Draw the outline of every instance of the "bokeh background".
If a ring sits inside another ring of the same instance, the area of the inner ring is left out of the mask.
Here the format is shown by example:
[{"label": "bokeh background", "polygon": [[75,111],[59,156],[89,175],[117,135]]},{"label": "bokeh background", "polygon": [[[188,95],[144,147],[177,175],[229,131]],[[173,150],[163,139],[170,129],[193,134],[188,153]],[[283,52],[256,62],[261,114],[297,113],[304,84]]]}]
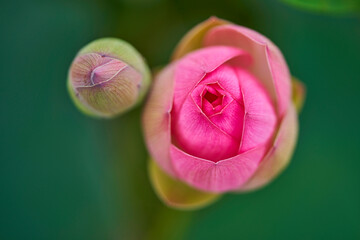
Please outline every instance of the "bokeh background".
[{"label": "bokeh background", "polygon": [[[15,0],[0,2],[0,107],[0,240],[31,239],[45,240],[70,239],[102,240],[113,239],[293,239],[360,239],[360,18],[356,8],[357,0],[328,1],[322,5],[297,5],[295,0],[282,1],[272,0],[223,0],[219,1],[181,0],[62,0],[40,1]],[[113,120],[95,120],[82,115],[73,105],[68,96],[65,86],[68,68],[77,51],[85,44],[97,38],[111,36],[121,38],[133,44],[144,56],[152,68],[166,64],[176,43],[192,26],[213,15],[253,28],[272,39],[282,50],[293,74],[307,85],[307,98],[300,120],[301,127],[298,145],[291,164],[281,176],[268,186],[258,191],[247,194],[228,194],[211,206],[195,212],[184,212],[168,209],[156,197],[149,183],[146,167],[147,154],[144,146],[140,125],[141,107]]]}]

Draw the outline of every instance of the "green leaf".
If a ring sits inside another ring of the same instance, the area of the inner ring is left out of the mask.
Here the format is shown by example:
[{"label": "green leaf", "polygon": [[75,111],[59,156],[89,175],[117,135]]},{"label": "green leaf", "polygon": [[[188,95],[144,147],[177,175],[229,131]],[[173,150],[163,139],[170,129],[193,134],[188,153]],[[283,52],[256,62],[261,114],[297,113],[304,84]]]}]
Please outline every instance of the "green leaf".
[{"label": "green leaf", "polygon": [[320,12],[337,14],[358,12],[360,8],[360,1],[358,0],[280,0],[282,1],[289,4],[299,8],[302,8],[311,11],[315,11]]},{"label": "green leaf", "polygon": [[195,189],[171,177],[161,170],[153,160],[150,160],[148,167],[150,179],[153,186],[158,196],[164,203],[170,207],[176,208],[182,210],[192,210],[204,207],[212,203],[218,199],[221,195],[213,193],[205,192]]}]

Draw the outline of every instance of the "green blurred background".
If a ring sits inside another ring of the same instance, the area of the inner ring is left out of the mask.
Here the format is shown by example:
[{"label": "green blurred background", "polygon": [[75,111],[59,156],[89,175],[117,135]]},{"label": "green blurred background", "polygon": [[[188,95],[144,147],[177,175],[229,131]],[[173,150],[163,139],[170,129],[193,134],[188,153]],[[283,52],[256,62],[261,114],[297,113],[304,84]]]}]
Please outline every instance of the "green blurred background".
[{"label": "green blurred background", "polygon": [[[23,239],[97,239],[348,239],[360,239],[360,99],[360,17],[355,11],[326,11],[326,8],[314,11],[274,0],[223,0],[219,1],[171,0],[62,0],[40,1],[13,0],[0,2],[0,70],[1,74],[0,101],[1,110],[0,141],[0,240]],[[292,162],[286,171],[270,185],[259,191],[247,194],[228,194],[210,207],[194,212],[182,212],[165,208],[155,195],[149,183],[146,168],[147,155],[140,128],[140,107],[114,120],[95,120],[82,115],[73,105],[68,96],[65,85],[68,67],[77,51],[85,44],[97,38],[111,36],[121,38],[133,44],[145,57],[151,67],[166,64],[176,43],[192,26],[213,15],[253,28],[272,39],[284,53],[292,73],[307,85],[308,94],[300,120],[301,127],[298,145]]]}]

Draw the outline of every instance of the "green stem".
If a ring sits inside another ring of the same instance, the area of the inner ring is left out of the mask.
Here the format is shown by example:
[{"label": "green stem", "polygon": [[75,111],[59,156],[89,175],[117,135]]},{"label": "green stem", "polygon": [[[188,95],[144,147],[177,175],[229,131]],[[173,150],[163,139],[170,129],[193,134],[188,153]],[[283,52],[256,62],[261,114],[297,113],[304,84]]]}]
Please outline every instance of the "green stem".
[{"label": "green stem", "polygon": [[147,168],[147,164],[148,154],[144,145],[140,121],[141,111],[139,108],[124,115],[113,121],[110,125],[110,132],[113,142],[111,149],[115,154],[113,167],[119,170],[123,176],[118,173],[121,180],[122,190],[120,198],[123,199],[126,206],[121,207],[126,209],[126,218],[119,224],[127,234],[126,239],[166,240],[171,239],[182,239],[191,218],[191,212],[175,210],[167,207],[156,196],[150,184]]},{"label": "green stem", "polygon": [[166,240],[170,239],[175,240],[179,240],[184,239],[184,235],[186,234],[186,230],[190,224],[191,220],[192,212],[174,210],[169,208],[165,206],[163,206],[156,215],[152,223],[149,227],[146,239],[149,240]]}]

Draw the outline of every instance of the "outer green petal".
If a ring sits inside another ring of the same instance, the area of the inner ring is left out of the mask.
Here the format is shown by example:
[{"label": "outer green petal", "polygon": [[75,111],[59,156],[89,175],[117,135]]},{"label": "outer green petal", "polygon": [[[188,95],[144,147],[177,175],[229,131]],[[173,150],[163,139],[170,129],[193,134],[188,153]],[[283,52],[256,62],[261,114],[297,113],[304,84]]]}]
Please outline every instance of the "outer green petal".
[{"label": "outer green petal", "polygon": [[160,199],[167,205],[171,207],[183,210],[192,210],[201,208],[206,206],[212,203],[218,199],[222,195],[200,191],[193,188],[183,183],[172,178],[165,173],[158,167],[154,161],[150,159],[148,167],[150,179],[155,191]]},{"label": "outer green petal", "polygon": [[298,119],[296,110],[294,105],[292,103],[289,107],[288,111],[281,124],[277,135],[274,141],[273,147],[269,151],[267,155],[261,163],[258,169],[250,180],[244,185],[238,191],[245,191],[254,190],[264,186],[274,179],[277,175],[281,173],[283,169],[287,166],[290,161],[296,144],[298,133]]},{"label": "outer green petal", "polygon": [[212,17],[207,20],[201,23],[196,26],[184,36],[176,47],[173,54],[172,59],[176,60],[182,57],[188,53],[194,50],[202,47],[203,43],[203,39],[208,30],[209,30],[214,27],[225,24],[226,24],[230,23],[226,21],[215,17]]},{"label": "outer green petal", "polygon": [[67,87],[69,94],[71,98],[71,99],[77,108],[81,112],[84,114],[88,115],[92,117],[100,118],[105,117],[98,114],[95,114],[95,111],[90,111],[90,109],[93,109],[89,106],[85,107],[83,103],[81,103],[79,99],[75,96],[75,93],[72,87],[71,88],[70,79],[68,76],[67,83]]},{"label": "outer green petal", "polygon": [[292,79],[292,84],[293,88],[292,93],[292,99],[295,105],[297,112],[300,113],[302,109],[305,100],[306,94],[306,88],[304,84],[296,78],[294,76]]}]

